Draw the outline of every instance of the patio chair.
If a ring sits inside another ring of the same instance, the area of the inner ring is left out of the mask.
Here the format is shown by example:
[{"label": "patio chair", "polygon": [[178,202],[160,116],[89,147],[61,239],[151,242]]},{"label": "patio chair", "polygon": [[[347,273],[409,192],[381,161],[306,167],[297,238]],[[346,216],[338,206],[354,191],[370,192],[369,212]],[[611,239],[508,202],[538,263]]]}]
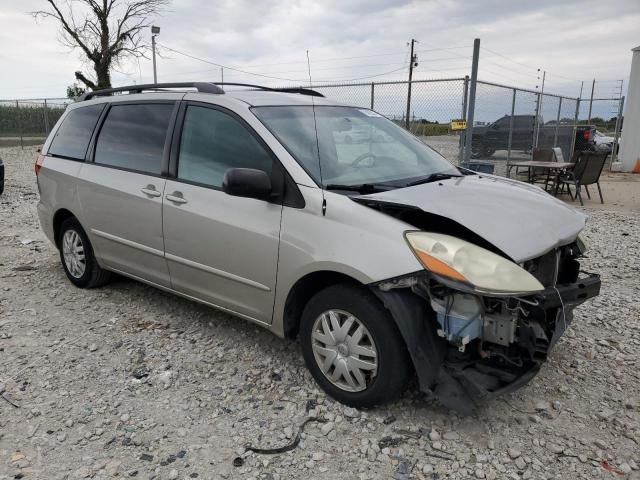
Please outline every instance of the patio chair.
[{"label": "patio chair", "polygon": [[574,197],[571,191],[570,185],[574,186],[576,190],[575,196],[579,199],[582,206],[584,205],[581,195],[581,190],[583,186],[589,199],[591,199],[588,185],[596,184],[599,192],[601,203],[604,204],[602,192],[599,183],[599,179],[606,161],[608,153],[584,152],[578,152],[575,164],[572,170],[558,176],[556,180],[555,191],[556,196],[559,192],[561,186],[563,190],[566,185],[569,194],[573,201]]}]

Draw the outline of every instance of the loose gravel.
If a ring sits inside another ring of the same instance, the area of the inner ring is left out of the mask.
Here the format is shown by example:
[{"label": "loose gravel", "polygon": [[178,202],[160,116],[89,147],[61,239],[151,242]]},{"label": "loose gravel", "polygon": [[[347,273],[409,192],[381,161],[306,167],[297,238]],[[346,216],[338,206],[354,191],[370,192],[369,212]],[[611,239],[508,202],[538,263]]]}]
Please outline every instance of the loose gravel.
[{"label": "loose gravel", "polygon": [[[590,249],[583,268],[602,274],[602,295],[577,309],[574,323],[552,353],[542,372],[524,389],[486,404],[476,416],[461,417],[435,404],[411,387],[398,402],[362,412],[336,403],[319,390],[304,366],[298,342],[284,341],[244,321],[124,278],[96,290],[78,290],[66,280],[56,251],[41,232],[36,213],[38,194],[33,173],[34,147],[0,149],[8,170],[5,193],[0,197],[0,392],[0,479],[36,478],[279,479],[299,478],[490,479],[549,479],[640,478],[640,294],[640,213],[593,211],[584,236]],[[281,454],[256,453],[250,449],[280,448],[292,444],[296,446]]]}]

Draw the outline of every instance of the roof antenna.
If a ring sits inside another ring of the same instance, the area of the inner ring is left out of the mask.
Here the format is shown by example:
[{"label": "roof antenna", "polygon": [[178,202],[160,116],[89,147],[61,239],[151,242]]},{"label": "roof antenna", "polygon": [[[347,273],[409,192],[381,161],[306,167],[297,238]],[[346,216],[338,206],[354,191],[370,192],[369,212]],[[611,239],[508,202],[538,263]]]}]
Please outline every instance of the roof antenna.
[{"label": "roof antenna", "polygon": [[[315,135],[316,145],[316,150],[318,161],[319,167],[320,183],[322,194],[322,213],[324,217],[326,214],[326,202],[323,179],[322,176],[322,167],[320,155],[319,141],[318,136],[317,123],[315,109],[315,101],[313,96],[311,96],[312,104],[312,110],[313,114]],[[312,83],[311,74],[309,52],[307,48],[306,52],[308,68],[309,84],[309,88],[312,89],[313,88]]]}]

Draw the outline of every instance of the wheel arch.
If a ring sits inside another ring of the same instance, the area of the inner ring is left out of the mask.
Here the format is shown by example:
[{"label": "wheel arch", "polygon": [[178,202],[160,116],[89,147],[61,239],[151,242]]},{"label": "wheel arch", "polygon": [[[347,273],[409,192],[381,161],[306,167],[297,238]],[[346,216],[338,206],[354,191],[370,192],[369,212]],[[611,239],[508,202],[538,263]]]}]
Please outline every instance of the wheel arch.
[{"label": "wheel arch", "polygon": [[322,270],[309,273],[298,279],[288,293],[285,302],[283,316],[283,331],[285,338],[293,339],[297,337],[299,329],[302,313],[309,300],[318,292],[330,286],[342,283],[347,283],[360,286],[365,286],[362,282],[349,275],[335,271],[329,270]]},{"label": "wheel arch", "polygon": [[60,235],[60,229],[62,224],[66,219],[71,218],[78,218],[71,211],[65,208],[61,208],[56,211],[53,217],[53,226],[54,238],[55,244],[58,249],[60,248],[59,239]]}]

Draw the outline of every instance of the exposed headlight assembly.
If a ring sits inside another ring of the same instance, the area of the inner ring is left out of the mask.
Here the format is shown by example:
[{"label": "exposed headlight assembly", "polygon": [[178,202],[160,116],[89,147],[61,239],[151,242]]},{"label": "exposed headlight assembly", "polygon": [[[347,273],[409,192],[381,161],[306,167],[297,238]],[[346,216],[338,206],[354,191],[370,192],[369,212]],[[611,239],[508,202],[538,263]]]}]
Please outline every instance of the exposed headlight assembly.
[{"label": "exposed headlight assembly", "polygon": [[463,289],[485,294],[504,295],[526,294],[538,291],[544,290],[543,285],[531,274],[513,262],[485,249],[471,243],[455,237],[443,234],[427,232],[414,231],[405,233],[406,239],[417,258],[425,268],[446,282],[469,287]]}]

